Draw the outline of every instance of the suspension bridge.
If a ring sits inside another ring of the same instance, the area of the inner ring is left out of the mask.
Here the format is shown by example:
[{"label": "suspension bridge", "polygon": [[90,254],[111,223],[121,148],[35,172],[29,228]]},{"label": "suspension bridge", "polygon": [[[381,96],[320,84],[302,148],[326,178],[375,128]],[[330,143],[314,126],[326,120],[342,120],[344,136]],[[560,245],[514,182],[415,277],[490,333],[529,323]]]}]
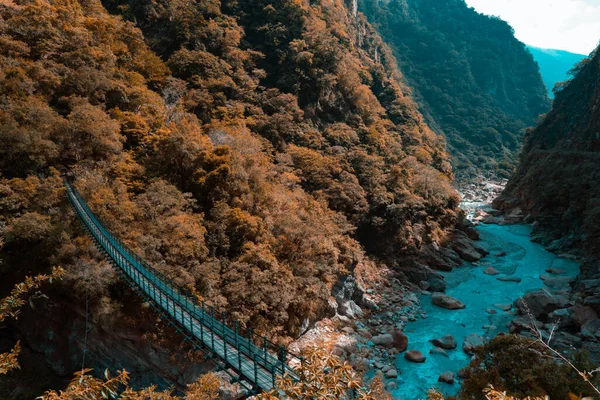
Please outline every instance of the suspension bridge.
[{"label": "suspension bridge", "polygon": [[299,379],[292,366],[302,362],[302,358],[271,342],[264,336],[257,336],[251,329],[245,330],[245,335],[240,332],[237,322],[228,322],[225,312],[216,317],[214,308],[205,306],[203,301],[199,303],[188,289],[179,286],[144,261],[107,230],[90,209],[77,190],[69,181],[65,180],[67,195],[77,215],[103,255],[115,267],[138,294],[152,305],[157,312],[198,349],[203,351],[218,367],[231,375],[234,381],[238,381],[253,393],[272,390],[275,386],[277,378],[286,375],[294,379]]}]

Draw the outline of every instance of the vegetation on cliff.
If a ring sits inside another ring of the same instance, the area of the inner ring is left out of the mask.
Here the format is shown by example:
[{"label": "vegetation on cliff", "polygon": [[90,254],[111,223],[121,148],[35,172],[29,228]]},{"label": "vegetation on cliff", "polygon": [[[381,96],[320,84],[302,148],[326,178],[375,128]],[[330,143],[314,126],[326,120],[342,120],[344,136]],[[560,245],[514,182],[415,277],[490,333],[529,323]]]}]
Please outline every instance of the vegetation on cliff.
[{"label": "vegetation on cliff", "polygon": [[394,0],[383,2],[375,0],[362,0],[361,8],[381,34],[393,48],[401,68],[419,101],[420,108],[432,128],[446,136],[459,179],[465,179],[479,171],[493,171],[507,177],[514,168],[524,129],[534,124],[540,114],[547,112],[550,104],[536,64],[524,45],[515,38],[512,28],[499,18],[482,15],[467,6],[464,0]]},{"label": "vegetation on cliff", "polygon": [[[442,241],[459,216],[457,196],[449,184],[452,174],[443,139],[428,128],[403,82],[390,51],[363,18],[355,18],[341,1],[310,2],[290,0],[245,2],[205,0],[191,1],[139,1],[5,0],[0,2],[0,230],[6,240],[2,273],[8,285],[23,280],[25,275],[47,272],[55,263],[65,267],[65,279],[53,288],[52,300],[76,307],[88,292],[93,320],[106,329],[149,314],[123,305],[124,286],[81,228],[66,201],[61,174],[70,171],[90,207],[113,232],[140,255],[179,284],[192,287],[218,311],[230,311],[229,317],[283,342],[306,321],[326,314],[332,287],[341,276],[352,273],[359,279],[377,268],[373,259],[387,261],[416,253],[423,244]],[[66,338],[70,332],[56,332]]]},{"label": "vegetation on cliff", "polygon": [[494,206],[507,210],[520,207],[525,214],[530,213],[538,222],[536,230],[547,232],[538,238],[555,250],[582,249],[590,256],[600,256],[600,174],[600,52],[598,48],[590,57],[583,60],[571,71],[573,78],[555,88],[555,98],[552,110],[536,128],[528,132],[517,173],[512,177],[503,193],[495,202]]}]

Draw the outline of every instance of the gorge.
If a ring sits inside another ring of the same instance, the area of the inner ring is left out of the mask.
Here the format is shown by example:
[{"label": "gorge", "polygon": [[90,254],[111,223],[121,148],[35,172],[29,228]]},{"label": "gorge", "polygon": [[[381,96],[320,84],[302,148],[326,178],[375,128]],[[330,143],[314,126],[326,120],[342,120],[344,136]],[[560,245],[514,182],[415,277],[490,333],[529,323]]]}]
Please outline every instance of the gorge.
[{"label": "gorge", "polygon": [[[571,357],[572,347],[589,351],[589,359],[598,363],[600,55],[597,52],[574,68],[574,79],[558,87],[552,109],[536,61],[506,22],[475,12],[463,0],[2,0],[0,3],[0,304],[21,304],[17,319],[2,311],[1,356],[17,351],[21,369],[0,373],[0,398],[31,399],[51,390],[81,390],[81,383],[109,369],[118,381],[114,397],[154,387],[158,391],[227,399],[245,396],[238,381],[232,380],[151,308],[152,301],[135,295],[88,236],[69,205],[62,178],[68,177],[105,228],[174,285],[213,309],[238,328],[308,356],[317,378],[305,390],[311,395],[293,397],[301,382],[280,382],[290,399],[340,393],[339,398],[349,397],[349,386],[373,400],[424,398],[431,387],[439,387],[447,397],[477,398],[490,383],[519,397],[587,393],[579,378],[554,361],[521,366],[534,383],[521,393],[501,377],[486,375],[495,365],[484,367],[461,348],[469,336],[468,352],[493,350],[499,341],[530,339],[521,297],[527,298],[543,335],[559,320],[556,346]],[[45,283],[23,297],[23,304],[11,300],[11,290],[28,277],[49,274],[54,265],[65,269],[60,280]],[[493,202],[497,210],[463,202]],[[47,392],[45,400],[74,398]],[[129,370],[128,382],[117,370]],[[277,391],[258,395],[280,397]]]}]

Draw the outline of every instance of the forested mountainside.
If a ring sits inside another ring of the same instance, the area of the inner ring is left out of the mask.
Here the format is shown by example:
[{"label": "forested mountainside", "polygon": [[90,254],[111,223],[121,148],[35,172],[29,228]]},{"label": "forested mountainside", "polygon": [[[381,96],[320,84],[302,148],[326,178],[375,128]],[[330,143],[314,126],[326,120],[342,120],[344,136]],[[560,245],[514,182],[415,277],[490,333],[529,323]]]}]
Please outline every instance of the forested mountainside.
[{"label": "forested mountainside", "polygon": [[580,62],[574,70],[574,78],[558,87],[552,110],[538,126],[527,134],[519,168],[515,176],[511,178],[505,190],[493,205],[506,210],[520,207],[525,214],[530,213],[538,223],[537,230],[544,233],[537,238],[555,250],[563,250],[575,248],[583,249],[590,256],[600,256],[600,164],[600,52],[597,48],[592,55]]},{"label": "forested mountainside", "polygon": [[554,86],[558,83],[566,81],[569,77],[568,73],[573,67],[586,57],[585,55],[577,54],[561,50],[545,49],[530,46],[526,46],[531,53],[539,66],[541,75],[546,86],[550,97],[554,98],[553,90]]},{"label": "forested mountainside", "polygon": [[550,104],[536,64],[524,45],[515,38],[512,28],[500,19],[483,15],[468,7],[464,0],[362,0],[360,8],[394,50],[401,69],[415,93],[421,109],[431,127],[446,136],[459,180],[465,180],[478,171],[497,171],[506,178],[514,168],[524,129],[535,124],[539,115],[548,111]]},{"label": "forested mountainside", "polygon": [[297,334],[303,321],[324,315],[333,286],[342,275],[374,273],[376,259],[394,266],[400,258],[416,254],[422,245],[442,241],[458,219],[458,197],[450,185],[452,174],[443,138],[428,128],[402,79],[393,56],[364,18],[356,15],[341,1],[267,1],[167,0],[106,1],[104,5],[95,0],[3,0],[0,5],[0,227],[6,243],[2,257],[3,291],[29,274],[48,270],[52,264],[66,268],[64,281],[54,286],[54,299],[69,299],[53,308],[59,316],[51,330],[58,346],[47,337],[40,318],[27,341],[45,343],[41,351],[64,371],[72,370],[82,350],[63,305],[81,308],[87,293],[94,322],[107,332],[128,320],[156,335],[157,329],[150,311],[124,305],[124,286],[83,232],[67,203],[60,173],[69,172],[91,208],[112,231],[140,255],[179,284],[193,288],[218,311],[232,311],[230,317],[276,339]]}]

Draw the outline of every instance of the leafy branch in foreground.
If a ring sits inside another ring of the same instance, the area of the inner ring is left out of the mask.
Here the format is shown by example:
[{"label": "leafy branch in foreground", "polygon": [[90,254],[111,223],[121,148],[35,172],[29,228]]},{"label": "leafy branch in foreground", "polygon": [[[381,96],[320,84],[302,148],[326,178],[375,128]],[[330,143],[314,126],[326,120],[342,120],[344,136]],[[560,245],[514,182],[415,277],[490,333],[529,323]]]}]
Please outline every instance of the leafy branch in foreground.
[{"label": "leafy branch in foreground", "polygon": [[304,363],[300,367],[297,372],[301,379],[296,381],[287,375],[279,379],[274,390],[257,396],[257,400],[296,399],[346,399],[350,398],[364,400],[378,400],[391,399],[390,395],[386,392],[379,377],[374,378],[369,387],[365,387],[361,376],[353,370],[351,365],[343,361],[338,357],[323,349],[316,347],[307,351]]},{"label": "leafy branch in foreground", "polygon": [[590,371],[582,370],[573,364],[573,363],[557,350],[553,348],[550,344],[561,321],[559,320],[553,324],[552,328],[549,333],[546,341],[543,334],[535,323],[535,319],[531,313],[526,303],[523,301],[524,308],[529,319],[529,328],[536,339],[535,341],[550,353],[556,360],[564,363],[580,376],[596,394],[600,395],[600,388],[592,382],[593,375],[600,372],[600,367]]},{"label": "leafy branch in foreground", "polygon": [[185,397],[180,397],[172,394],[172,390],[157,391],[156,385],[140,390],[135,390],[129,387],[129,374],[125,371],[118,371],[117,376],[111,376],[107,369],[102,380],[91,375],[91,369],[85,369],[76,373],[66,389],[58,391],[50,390],[36,400],[96,400],[103,399],[140,400],[212,400],[219,397],[220,381],[214,373],[203,374],[197,381],[189,385]]}]

